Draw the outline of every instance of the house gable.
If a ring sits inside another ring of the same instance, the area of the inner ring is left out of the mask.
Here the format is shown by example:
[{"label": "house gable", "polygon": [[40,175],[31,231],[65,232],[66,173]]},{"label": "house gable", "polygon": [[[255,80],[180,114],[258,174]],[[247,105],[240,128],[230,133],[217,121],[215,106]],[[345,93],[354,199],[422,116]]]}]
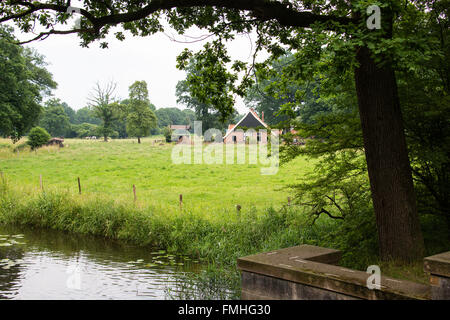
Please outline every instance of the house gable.
[{"label": "house gable", "polygon": [[253,113],[249,112],[235,127],[253,128],[261,127],[263,126],[265,127],[263,123],[258,119],[257,119]]},{"label": "house gable", "polygon": [[227,132],[224,137],[224,139],[235,130],[241,128],[254,128],[263,127],[269,129],[268,125],[263,122],[252,108],[250,111],[235,125],[230,125]]}]

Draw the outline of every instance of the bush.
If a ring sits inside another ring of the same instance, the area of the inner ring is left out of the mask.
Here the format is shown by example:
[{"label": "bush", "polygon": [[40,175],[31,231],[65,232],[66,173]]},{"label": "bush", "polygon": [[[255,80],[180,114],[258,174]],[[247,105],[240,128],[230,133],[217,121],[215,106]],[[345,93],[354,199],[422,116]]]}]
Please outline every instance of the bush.
[{"label": "bush", "polygon": [[163,132],[163,133],[165,137],[166,142],[168,142],[168,143],[172,141],[171,138],[172,140],[172,130],[168,127],[164,127]]},{"label": "bush", "polygon": [[34,149],[38,148],[44,145],[49,141],[51,137],[48,132],[44,129],[40,127],[35,127],[30,130],[30,132],[28,136],[28,141],[27,143],[32,147],[30,148]]}]

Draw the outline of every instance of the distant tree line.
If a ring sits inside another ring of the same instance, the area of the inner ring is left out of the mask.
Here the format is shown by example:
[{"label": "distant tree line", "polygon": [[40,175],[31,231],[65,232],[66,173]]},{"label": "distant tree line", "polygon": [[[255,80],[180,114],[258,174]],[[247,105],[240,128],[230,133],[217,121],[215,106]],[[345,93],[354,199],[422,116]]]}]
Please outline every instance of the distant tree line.
[{"label": "distant tree line", "polygon": [[[23,135],[28,135],[31,129],[36,126],[43,127],[52,137],[79,138],[84,138],[88,136],[119,138],[136,137],[139,142],[141,137],[167,133],[169,125],[189,125],[193,128],[194,121],[199,120],[203,122],[203,131],[213,127],[225,131],[229,123],[236,123],[240,116],[236,111],[227,119],[222,119],[219,113],[212,106],[201,102],[190,95],[186,81],[180,81],[177,87],[177,102],[187,106],[184,110],[174,107],[156,109],[155,105],[150,102],[148,89],[146,81],[137,81],[129,87],[129,97],[121,100],[114,97],[115,83],[109,83],[103,86],[98,84],[94,87],[88,99],[88,105],[76,110],[60,99],[55,97],[49,99],[51,93],[57,86],[52,75],[46,68],[47,64],[44,57],[31,49],[17,45],[12,28],[0,25],[0,136],[11,138],[16,143]],[[192,70],[188,70],[186,79],[192,74]]]},{"label": "distant tree line", "polygon": [[[57,98],[53,98],[46,102],[38,122],[39,126],[43,127],[53,136],[71,138],[84,138],[88,136],[103,136],[102,129],[102,118],[97,114],[93,108],[88,106],[75,110],[66,103]],[[153,135],[162,134],[163,129],[171,125],[192,125],[195,119],[195,115],[193,111],[188,109],[182,110],[175,107],[156,109],[154,105],[150,103],[150,108],[156,117],[154,126],[149,129],[148,134],[142,133],[141,137],[145,136],[149,134]],[[112,138],[127,138],[132,136],[127,129],[127,120],[126,116],[120,115],[120,110],[116,110],[119,114],[117,118],[111,121],[111,130],[108,136]],[[129,98],[120,102],[119,105],[125,106],[130,104]],[[129,131],[133,129],[129,125]]]},{"label": "distant tree line", "polygon": [[209,115],[204,112],[198,113],[193,103],[186,106],[193,107],[184,110],[174,107],[156,109],[155,105],[150,102],[147,84],[143,81],[137,81],[130,86],[128,98],[122,100],[114,98],[115,83],[110,83],[105,86],[97,84],[91,92],[88,105],[76,110],[59,98],[50,98],[52,90],[58,87],[52,75],[46,68],[45,58],[34,50],[14,44],[16,40],[10,27],[0,25],[0,136],[10,138],[16,143],[22,136],[28,135],[31,129],[36,126],[43,127],[52,137],[81,138],[92,136],[118,138],[136,137],[140,142],[140,138],[149,135],[163,134],[164,129],[171,125],[188,125],[192,127],[195,120],[203,120],[209,123],[217,123],[218,114]]}]

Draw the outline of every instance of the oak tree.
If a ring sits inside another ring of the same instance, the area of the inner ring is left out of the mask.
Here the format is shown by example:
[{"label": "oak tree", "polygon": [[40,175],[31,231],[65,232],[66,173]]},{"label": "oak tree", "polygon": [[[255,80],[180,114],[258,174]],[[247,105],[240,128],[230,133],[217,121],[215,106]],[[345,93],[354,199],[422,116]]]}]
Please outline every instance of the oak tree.
[{"label": "oak tree", "polygon": [[126,106],[126,127],[128,135],[138,138],[138,143],[141,143],[141,137],[145,137],[149,134],[151,129],[156,127],[156,118],[155,114],[151,108],[151,104],[148,95],[147,83],[144,81],[135,81],[129,88],[129,96],[128,103]]}]

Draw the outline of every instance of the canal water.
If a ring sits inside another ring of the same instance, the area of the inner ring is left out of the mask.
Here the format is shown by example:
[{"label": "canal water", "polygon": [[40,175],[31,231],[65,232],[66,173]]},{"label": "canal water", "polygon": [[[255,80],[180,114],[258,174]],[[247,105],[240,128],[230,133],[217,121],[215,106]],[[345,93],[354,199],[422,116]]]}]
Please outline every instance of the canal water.
[{"label": "canal water", "polygon": [[201,271],[201,262],[188,257],[171,255],[163,250],[135,246],[98,237],[70,234],[53,230],[37,229],[0,225],[0,299],[164,299],[176,297],[178,277]]}]

